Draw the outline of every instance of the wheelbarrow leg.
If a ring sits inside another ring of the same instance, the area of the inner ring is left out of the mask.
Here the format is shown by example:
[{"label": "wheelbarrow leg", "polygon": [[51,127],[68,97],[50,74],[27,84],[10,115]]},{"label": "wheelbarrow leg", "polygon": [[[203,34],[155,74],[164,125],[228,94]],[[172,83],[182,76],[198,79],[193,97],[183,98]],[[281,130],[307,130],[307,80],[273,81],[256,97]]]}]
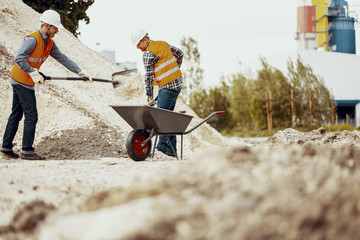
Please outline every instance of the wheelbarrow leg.
[{"label": "wheelbarrow leg", "polygon": [[152,156],[151,158],[154,159],[155,149],[157,144],[158,136],[157,134],[155,137],[155,142],[153,147]]},{"label": "wheelbarrow leg", "polygon": [[166,137],[169,144],[172,150],[175,154],[176,157],[179,161],[177,154],[172,145],[170,141],[168,136],[166,134],[165,137]]},{"label": "wheelbarrow leg", "polygon": [[181,134],[181,161],[183,158],[183,134]]}]

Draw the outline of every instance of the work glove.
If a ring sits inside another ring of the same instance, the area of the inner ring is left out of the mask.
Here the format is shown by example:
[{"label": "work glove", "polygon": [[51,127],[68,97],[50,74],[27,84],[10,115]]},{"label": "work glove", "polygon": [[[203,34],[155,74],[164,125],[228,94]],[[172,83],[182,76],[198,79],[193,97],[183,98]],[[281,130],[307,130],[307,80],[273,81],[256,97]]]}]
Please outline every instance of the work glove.
[{"label": "work glove", "polygon": [[35,71],[29,73],[30,76],[34,82],[40,84],[44,84],[45,81],[43,76],[39,73],[38,69],[35,69]]},{"label": "work glove", "polygon": [[147,99],[148,103],[146,103],[150,106],[154,106],[156,104],[156,100],[155,100],[151,97],[148,96]]},{"label": "work glove", "polygon": [[89,74],[83,71],[82,71],[78,73],[79,77],[83,78],[87,78],[89,79],[83,82],[85,82],[90,81],[88,82],[93,82],[92,78],[89,76]]},{"label": "work glove", "polygon": [[148,97],[148,104],[149,106],[153,106],[157,103],[158,97],[155,98],[155,99]]},{"label": "work glove", "polygon": [[156,103],[157,102],[153,99],[151,99],[148,103],[149,106],[154,106]]}]

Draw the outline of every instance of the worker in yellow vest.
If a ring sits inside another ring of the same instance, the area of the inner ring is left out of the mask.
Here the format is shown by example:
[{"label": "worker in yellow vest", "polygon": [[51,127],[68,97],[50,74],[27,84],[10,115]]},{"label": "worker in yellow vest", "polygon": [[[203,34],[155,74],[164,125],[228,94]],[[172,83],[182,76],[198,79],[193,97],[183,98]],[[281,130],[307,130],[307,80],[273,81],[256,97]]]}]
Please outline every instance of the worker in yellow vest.
[{"label": "worker in yellow vest", "polygon": [[[131,35],[131,39],[134,46],[135,46],[143,52],[143,61],[145,69],[145,84],[147,97],[147,101],[150,102],[154,101],[153,89],[154,85],[159,87],[159,90],[157,98],[157,107],[169,110],[174,110],[178,96],[181,90],[183,82],[182,74],[180,70],[180,67],[182,63],[183,53],[181,50],[163,41],[152,41],[146,31],[142,29],[135,29]],[[170,156],[175,157],[177,156],[176,151],[176,135],[170,136],[160,136],[158,145],[155,147],[160,151]],[[167,137],[169,137],[170,145],[168,142]]]},{"label": "worker in yellow vest", "polygon": [[[59,29],[63,28],[59,14],[53,10],[47,10],[40,16],[41,26],[39,30],[26,36],[18,50],[15,57],[15,63],[10,75],[10,83],[13,89],[13,101],[12,112],[8,120],[3,139],[2,146],[0,152],[7,157],[12,158],[20,158],[30,160],[44,160],[45,158],[36,154],[33,145],[38,114],[36,103],[35,90],[35,84],[40,84],[44,83],[44,79],[39,72],[39,69],[48,57],[51,56],[71,71],[78,74],[81,77],[87,78],[92,82],[92,78],[78,67],[78,65],[71,60],[59,50],[52,38],[55,36]],[[19,123],[23,115],[25,116],[23,134],[21,156],[13,151],[13,140],[18,129]]]}]

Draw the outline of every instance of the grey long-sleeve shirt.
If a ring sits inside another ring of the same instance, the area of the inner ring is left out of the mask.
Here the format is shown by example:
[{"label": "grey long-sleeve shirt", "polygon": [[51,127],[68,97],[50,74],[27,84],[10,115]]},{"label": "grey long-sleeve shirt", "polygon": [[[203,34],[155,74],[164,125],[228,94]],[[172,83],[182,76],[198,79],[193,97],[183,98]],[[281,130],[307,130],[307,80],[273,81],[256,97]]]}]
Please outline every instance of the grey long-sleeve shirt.
[{"label": "grey long-sleeve shirt", "polygon": [[[16,53],[14,60],[17,65],[24,71],[31,73],[36,70],[29,65],[29,64],[26,60],[34,49],[35,49],[37,41],[34,37],[26,37]],[[52,57],[72,72],[77,73],[82,72],[78,65],[61,52],[54,42],[54,44],[50,52],[50,56]],[[35,90],[35,86],[28,86],[20,83],[10,77],[10,83],[15,86],[16,84],[21,85],[31,90]],[[40,32],[46,46],[49,39],[44,32],[40,28]]]}]

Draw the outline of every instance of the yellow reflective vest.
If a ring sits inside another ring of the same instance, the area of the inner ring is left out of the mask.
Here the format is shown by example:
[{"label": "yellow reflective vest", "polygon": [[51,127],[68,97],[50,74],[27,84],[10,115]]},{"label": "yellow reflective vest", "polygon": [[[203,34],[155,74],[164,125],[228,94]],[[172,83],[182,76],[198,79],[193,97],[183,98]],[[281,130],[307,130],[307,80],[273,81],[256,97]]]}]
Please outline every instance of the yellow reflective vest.
[{"label": "yellow reflective vest", "polygon": [[[46,46],[45,47],[44,41],[41,35],[40,30],[29,35],[27,36],[30,37],[34,37],[37,41],[37,43],[35,49],[31,52],[29,56],[26,60],[29,64],[30,66],[34,68],[39,69],[40,67],[48,57],[53,46],[53,41],[50,37]],[[19,66],[15,63],[11,72],[11,77],[18,82],[23,84],[25,85],[32,86],[35,84],[28,72],[22,71]]]},{"label": "yellow reflective vest", "polygon": [[169,46],[166,42],[162,41],[152,41],[147,48],[146,51],[149,51],[153,53],[158,57],[158,61],[154,67],[154,73],[155,71],[154,80],[154,85],[159,86],[163,86],[179,78],[182,74],[178,65],[177,61],[172,52]]}]

